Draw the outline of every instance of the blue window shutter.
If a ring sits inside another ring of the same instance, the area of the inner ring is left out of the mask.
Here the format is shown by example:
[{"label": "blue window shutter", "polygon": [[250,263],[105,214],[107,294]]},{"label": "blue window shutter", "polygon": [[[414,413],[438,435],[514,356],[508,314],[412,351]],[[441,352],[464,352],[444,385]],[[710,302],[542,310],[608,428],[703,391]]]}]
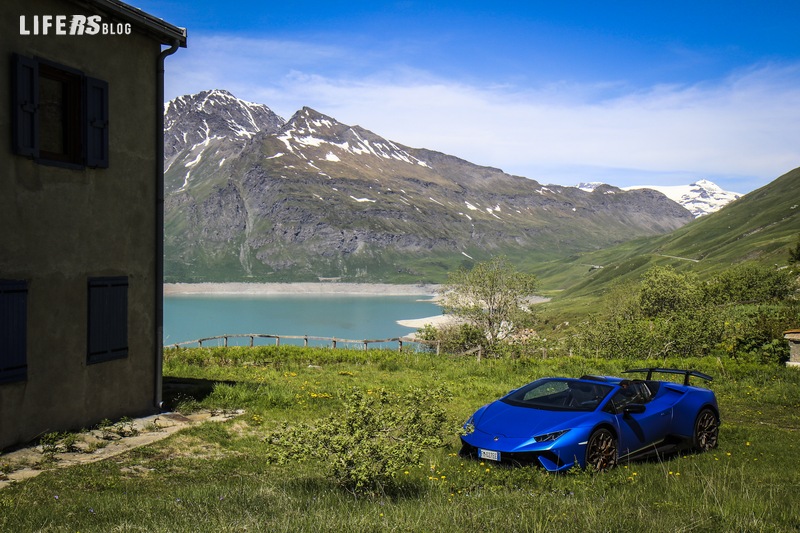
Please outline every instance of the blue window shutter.
[{"label": "blue window shutter", "polygon": [[109,164],[108,148],[109,144],[109,133],[108,126],[109,122],[108,99],[108,82],[94,78],[85,77],[85,108],[86,112],[85,125],[86,167],[107,168]]},{"label": "blue window shutter", "polygon": [[26,380],[27,376],[27,282],[12,280],[0,280],[0,383]]},{"label": "blue window shutter", "polygon": [[14,153],[35,158],[39,158],[39,117],[38,113],[39,99],[39,83],[38,62],[33,59],[14,54],[12,64],[12,128],[12,140]]}]

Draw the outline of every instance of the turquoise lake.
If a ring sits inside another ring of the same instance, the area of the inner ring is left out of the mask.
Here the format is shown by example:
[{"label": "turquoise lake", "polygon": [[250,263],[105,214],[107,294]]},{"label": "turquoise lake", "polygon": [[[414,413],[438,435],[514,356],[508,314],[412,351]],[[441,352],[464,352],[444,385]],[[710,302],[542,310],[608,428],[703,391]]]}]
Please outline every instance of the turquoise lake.
[{"label": "turquoise lake", "polygon": [[[416,330],[396,324],[398,320],[425,318],[441,314],[441,309],[428,297],[416,295],[412,296],[274,295],[253,296],[203,295],[181,295],[164,297],[164,346],[172,344],[225,334],[264,334],[330,337],[355,340],[392,338],[407,335]],[[228,345],[246,345],[250,339],[231,339]],[[257,339],[255,344],[275,344],[275,339]],[[303,344],[302,340],[282,340],[281,344]],[[204,346],[222,345],[222,340],[204,343]],[[309,344],[326,344],[319,342],[309,342]]]}]

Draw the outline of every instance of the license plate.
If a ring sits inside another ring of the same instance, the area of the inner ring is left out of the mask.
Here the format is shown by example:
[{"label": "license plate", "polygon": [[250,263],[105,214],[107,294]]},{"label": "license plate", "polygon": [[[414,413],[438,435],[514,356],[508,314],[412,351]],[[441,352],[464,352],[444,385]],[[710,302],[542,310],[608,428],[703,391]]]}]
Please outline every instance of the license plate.
[{"label": "license plate", "polygon": [[500,452],[491,450],[479,449],[478,454],[479,458],[494,461],[500,461]]}]

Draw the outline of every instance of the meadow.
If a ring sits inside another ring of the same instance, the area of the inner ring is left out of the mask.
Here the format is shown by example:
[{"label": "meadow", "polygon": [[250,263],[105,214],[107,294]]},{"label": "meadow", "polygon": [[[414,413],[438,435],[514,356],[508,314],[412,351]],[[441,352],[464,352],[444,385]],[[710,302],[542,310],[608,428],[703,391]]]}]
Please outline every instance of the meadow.
[{"label": "meadow", "polygon": [[[177,349],[165,351],[164,371],[167,385],[178,381],[195,385],[170,397],[178,411],[243,409],[243,414],[226,423],[208,423],[186,429],[159,442],[101,462],[66,468],[43,464],[43,474],[0,491],[0,531],[360,531],[593,531],[797,531],[800,527],[800,469],[796,468],[800,447],[800,371],[780,366],[713,358],[650,361],[593,359],[579,357],[476,359],[426,353],[374,350],[364,351],[272,346],[252,348]],[[628,462],[607,473],[573,472],[558,476],[533,468],[509,468],[458,458],[458,427],[476,408],[533,379],[549,375],[616,374],[625,369],[644,366],[690,367],[716,377],[708,386],[717,393],[722,419],[719,448],[705,454],[682,454],[641,462]],[[420,461],[398,469],[396,490],[382,494],[362,495],[344,489],[330,475],[324,460],[276,462],[279,450],[264,437],[284,424],[312,423],[342,408],[340,392],[356,389],[368,395],[380,392],[401,393],[410,389],[447,390],[445,445],[423,449]]]}]

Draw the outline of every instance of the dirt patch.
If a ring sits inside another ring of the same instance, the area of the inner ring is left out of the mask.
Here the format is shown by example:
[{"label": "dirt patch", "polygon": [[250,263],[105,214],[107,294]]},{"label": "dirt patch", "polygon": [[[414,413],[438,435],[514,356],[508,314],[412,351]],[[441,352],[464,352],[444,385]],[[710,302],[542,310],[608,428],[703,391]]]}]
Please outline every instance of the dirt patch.
[{"label": "dirt patch", "polygon": [[79,464],[84,464],[111,458],[135,448],[161,440],[185,428],[205,422],[222,422],[238,416],[242,411],[221,413],[202,411],[186,415],[175,413],[165,413],[142,418],[122,421],[86,432],[63,434],[58,438],[44,439],[39,444],[26,447],[0,455],[0,489],[13,483],[34,477],[44,471],[54,468],[61,468]]}]

